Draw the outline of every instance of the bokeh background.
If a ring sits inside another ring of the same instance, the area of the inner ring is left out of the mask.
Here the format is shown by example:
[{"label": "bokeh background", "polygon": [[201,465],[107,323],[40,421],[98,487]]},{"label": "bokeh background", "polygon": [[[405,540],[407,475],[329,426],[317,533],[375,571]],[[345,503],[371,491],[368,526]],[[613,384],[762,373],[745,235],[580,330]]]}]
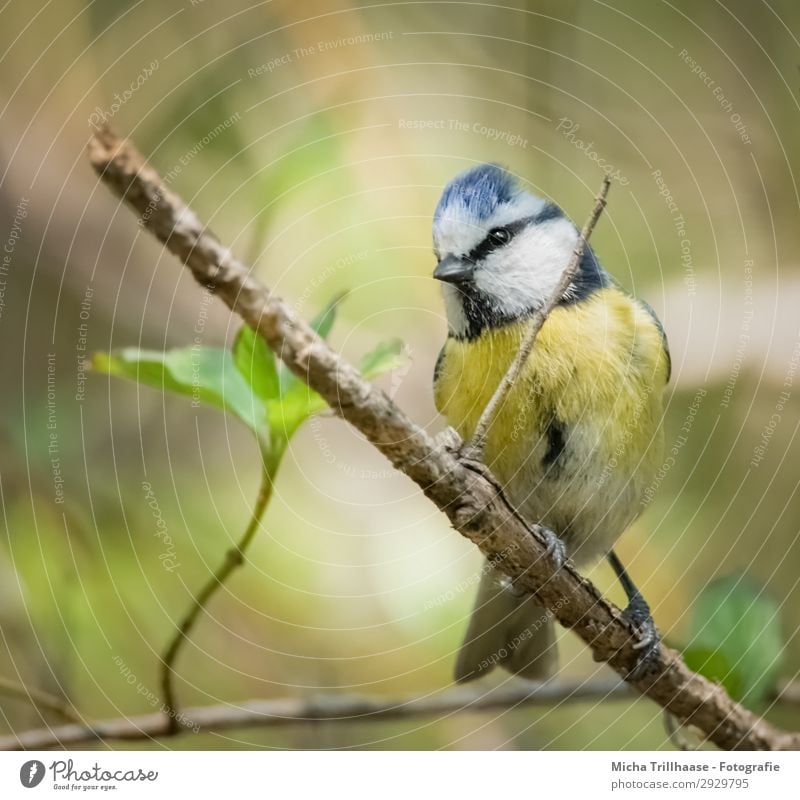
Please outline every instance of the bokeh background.
[{"label": "bokeh background", "polygon": [[[302,314],[310,316],[340,290],[349,290],[331,341],[354,359],[383,339],[400,336],[411,365],[379,380],[414,418],[434,433],[443,426],[433,407],[430,374],[446,330],[430,246],[430,218],[441,188],[457,171],[484,160],[502,162],[581,222],[606,168],[614,175],[610,205],[592,241],[607,269],[657,310],[669,336],[673,361],[665,440],[677,449],[644,514],[618,545],[668,641],[685,640],[694,600],[713,577],[744,572],[781,606],[785,679],[800,670],[800,542],[799,209],[800,10],[793,0],[700,2],[556,1],[355,3],[329,2],[11,0],[0,12],[0,141],[2,393],[0,588],[0,676],[68,698],[89,718],[147,712],[158,694],[157,657],[191,597],[245,525],[257,489],[260,458],[247,431],[235,420],[187,401],[81,369],[90,352],[131,345],[154,348],[231,342],[239,323],[217,302],[209,304],[178,263],[144,233],[90,171],[84,152],[92,124],[104,119],[136,144],[225,241]],[[300,430],[281,468],[275,495],[246,565],[214,601],[179,661],[179,695],[186,705],[342,692],[394,698],[446,690],[481,557],[416,490],[344,423],[325,415]],[[659,708],[644,698],[384,722],[352,721],[190,736],[136,746],[183,748],[668,748]],[[561,676],[580,680],[608,676],[573,635],[561,632]],[[57,716],[0,694],[0,726],[7,732],[55,724]],[[599,564],[590,574],[618,603],[624,600],[607,567]],[[160,534],[143,482],[151,486],[171,541]],[[797,728],[799,714],[778,705],[769,718]],[[498,673],[485,689],[513,680]]]}]

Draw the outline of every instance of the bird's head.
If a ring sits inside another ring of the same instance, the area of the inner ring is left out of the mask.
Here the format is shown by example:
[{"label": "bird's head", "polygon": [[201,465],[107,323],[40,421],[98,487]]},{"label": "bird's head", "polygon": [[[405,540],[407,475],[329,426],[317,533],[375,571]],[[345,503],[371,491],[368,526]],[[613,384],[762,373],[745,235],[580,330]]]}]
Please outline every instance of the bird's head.
[{"label": "bird's head", "polygon": [[[443,282],[443,293],[451,334],[460,338],[474,338],[487,328],[496,327],[527,317],[544,304],[554,291],[577,243],[578,231],[558,206],[526,191],[509,171],[495,164],[484,164],[460,173],[446,186],[435,212],[433,226],[434,251],[438,261],[433,276]],[[566,303],[605,283],[605,277],[591,250],[587,248],[578,274],[564,297]]]}]

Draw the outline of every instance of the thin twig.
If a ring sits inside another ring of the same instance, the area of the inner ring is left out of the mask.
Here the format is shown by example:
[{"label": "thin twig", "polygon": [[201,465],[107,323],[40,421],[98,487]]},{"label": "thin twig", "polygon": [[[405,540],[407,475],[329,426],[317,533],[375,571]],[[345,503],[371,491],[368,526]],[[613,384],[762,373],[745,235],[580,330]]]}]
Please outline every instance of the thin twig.
[{"label": "thin twig", "polygon": [[0,677],[0,693],[25,701],[38,708],[50,711],[64,718],[78,723],[82,721],[78,712],[73,708],[69,702],[42,690],[22,685],[4,677]]},{"label": "thin twig", "polygon": [[89,159],[100,178],[140,216],[141,224],[189,268],[197,282],[208,287],[269,344],[290,370],[316,391],[339,415],[359,430],[393,465],[417,483],[429,499],[447,515],[453,525],[524,590],[536,594],[537,600],[590,647],[595,660],[606,662],[631,685],[682,720],[691,724],[723,749],[800,749],[800,733],[782,731],[734,701],[720,686],[691,671],[676,651],[660,643],[647,667],[634,673],[643,637],[618,608],[568,562],[559,569],[547,555],[547,537],[542,526],[525,521],[506,500],[498,484],[451,449],[439,446],[388,397],[327,345],[296,312],[253,277],[249,269],[207,229],[196,214],[163,181],[132,144],[120,139],[108,130],[95,131],[89,142]]},{"label": "thin twig", "polygon": [[[551,707],[575,703],[602,703],[632,700],[637,696],[628,685],[617,680],[596,679],[591,681],[555,682],[536,684],[517,682],[500,688],[487,690],[479,685],[402,698],[389,698],[342,694],[326,694],[304,698],[253,699],[234,704],[224,704],[185,708],[181,715],[182,723],[177,730],[171,729],[161,713],[118,718],[32,730],[0,737],[0,750],[35,750],[76,745],[97,741],[110,742],[115,740],[140,741],[199,733],[256,728],[274,728],[309,722],[371,722],[428,717],[446,717],[461,713],[503,712],[535,707]],[[776,693],[774,700],[787,705],[800,705],[800,687],[788,683]]]},{"label": "thin twig", "polygon": [[164,707],[169,732],[174,733],[181,727],[178,721],[178,709],[173,681],[175,661],[183,645],[201,613],[205,608],[213,595],[218,591],[235,569],[244,563],[244,555],[259,529],[260,523],[272,492],[272,479],[269,469],[265,466],[262,472],[262,477],[258,495],[247,527],[237,544],[226,553],[225,559],[197,594],[165,650],[162,657],[160,681],[163,695]]},{"label": "thin twig", "polygon": [[192,733],[251,728],[272,728],[306,722],[345,721],[366,722],[448,715],[461,712],[501,711],[534,706],[547,706],[581,702],[600,702],[630,699],[635,696],[627,685],[617,680],[599,680],[536,684],[516,684],[493,690],[477,687],[451,689],[422,696],[391,698],[332,693],[304,698],[284,698],[188,708],[181,711],[181,726],[170,727],[161,713],[103,720],[83,725],[68,725],[0,737],[0,750],[29,749],[37,750],[55,746],[74,745],[95,740],[143,740]]},{"label": "thin twig", "polygon": [[526,332],[515,357],[480,416],[470,441],[464,446],[463,453],[466,458],[479,462],[483,460],[488,430],[517,380],[522,369],[532,352],[536,339],[548,316],[565,295],[577,273],[586,245],[605,206],[611,178],[605,176],[591,213],[581,231],[570,259],[555,289],[544,305],[533,314]]}]

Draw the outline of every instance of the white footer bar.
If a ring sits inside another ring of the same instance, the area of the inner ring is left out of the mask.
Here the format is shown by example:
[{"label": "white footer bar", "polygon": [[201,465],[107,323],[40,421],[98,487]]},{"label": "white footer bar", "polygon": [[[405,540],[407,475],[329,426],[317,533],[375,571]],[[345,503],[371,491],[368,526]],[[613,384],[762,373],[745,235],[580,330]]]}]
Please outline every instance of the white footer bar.
[{"label": "white footer bar", "polygon": [[251,798],[309,798],[329,800],[410,800],[515,797],[604,798],[683,797],[751,797],[755,800],[800,797],[800,753],[641,753],[509,751],[501,752],[312,752],[258,751],[172,752],[53,751],[0,753],[0,799],[98,795],[186,800],[210,797],[228,800]]}]

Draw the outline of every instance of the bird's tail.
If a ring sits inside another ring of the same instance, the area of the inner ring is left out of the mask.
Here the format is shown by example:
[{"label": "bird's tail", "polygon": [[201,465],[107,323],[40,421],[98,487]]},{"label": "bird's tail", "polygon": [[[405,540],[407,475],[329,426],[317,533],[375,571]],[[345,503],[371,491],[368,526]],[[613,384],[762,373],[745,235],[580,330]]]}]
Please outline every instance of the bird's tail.
[{"label": "bird's tail", "polygon": [[462,683],[481,677],[498,665],[513,673],[530,680],[544,680],[555,672],[557,665],[557,651],[552,613],[538,605],[531,594],[517,594],[509,578],[487,563],[482,575],[475,604],[464,640],[458,653],[455,670],[455,681]]}]

